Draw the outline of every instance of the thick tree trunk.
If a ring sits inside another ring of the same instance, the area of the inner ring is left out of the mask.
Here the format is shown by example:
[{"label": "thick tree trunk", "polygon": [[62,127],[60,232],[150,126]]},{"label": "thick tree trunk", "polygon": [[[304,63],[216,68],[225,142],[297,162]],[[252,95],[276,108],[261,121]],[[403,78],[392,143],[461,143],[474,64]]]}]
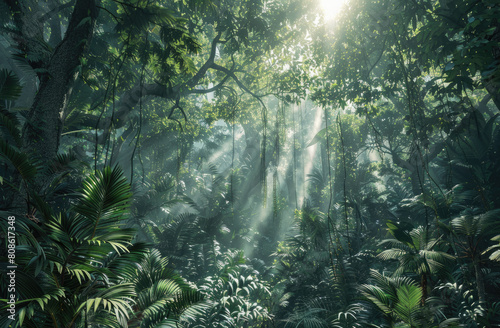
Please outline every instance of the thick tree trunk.
[{"label": "thick tree trunk", "polygon": [[95,22],[98,14],[95,0],[77,0],[65,37],[54,50],[46,66],[46,72],[41,75],[40,87],[28,115],[23,131],[24,149],[37,159],[46,162],[51,161],[56,155],[58,150],[62,127],[61,115],[66,107],[83,53],[92,36]]},{"label": "thick tree trunk", "polygon": [[485,87],[492,99],[498,110],[500,110],[500,83],[492,80],[491,81],[485,82]]}]

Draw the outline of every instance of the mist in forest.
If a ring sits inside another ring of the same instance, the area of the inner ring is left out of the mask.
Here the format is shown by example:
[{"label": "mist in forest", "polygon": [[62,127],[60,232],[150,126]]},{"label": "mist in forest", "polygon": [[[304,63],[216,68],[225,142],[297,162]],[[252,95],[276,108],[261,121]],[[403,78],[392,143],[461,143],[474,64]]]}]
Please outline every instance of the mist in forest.
[{"label": "mist in forest", "polygon": [[500,327],[500,53],[500,3],[492,0],[338,0],[45,0],[0,1],[0,300],[0,327],[280,328],[382,327]]}]

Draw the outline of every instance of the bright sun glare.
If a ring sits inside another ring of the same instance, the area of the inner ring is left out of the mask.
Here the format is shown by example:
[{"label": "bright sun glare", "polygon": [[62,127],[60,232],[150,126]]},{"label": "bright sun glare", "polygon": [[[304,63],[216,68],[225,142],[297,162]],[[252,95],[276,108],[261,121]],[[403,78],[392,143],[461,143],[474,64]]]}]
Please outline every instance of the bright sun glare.
[{"label": "bright sun glare", "polygon": [[343,4],[347,1],[345,0],[320,0],[321,11],[322,9],[324,16],[324,17],[326,21],[333,19],[342,9]]}]

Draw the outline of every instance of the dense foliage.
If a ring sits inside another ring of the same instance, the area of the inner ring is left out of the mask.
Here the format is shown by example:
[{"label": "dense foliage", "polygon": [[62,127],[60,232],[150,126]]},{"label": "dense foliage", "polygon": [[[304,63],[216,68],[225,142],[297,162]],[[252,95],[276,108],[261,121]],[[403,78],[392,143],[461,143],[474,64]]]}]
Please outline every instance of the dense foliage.
[{"label": "dense foliage", "polygon": [[[0,325],[7,327],[284,327],[494,327],[500,325],[500,94],[500,4],[493,0],[345,0],[337,13],[327,0],[46,0],[1,1],[0,72],[0,263]],[[9,274],[15,252],[15,295]],[[11,315],[11,294],[15,299],[15,320]]]}]

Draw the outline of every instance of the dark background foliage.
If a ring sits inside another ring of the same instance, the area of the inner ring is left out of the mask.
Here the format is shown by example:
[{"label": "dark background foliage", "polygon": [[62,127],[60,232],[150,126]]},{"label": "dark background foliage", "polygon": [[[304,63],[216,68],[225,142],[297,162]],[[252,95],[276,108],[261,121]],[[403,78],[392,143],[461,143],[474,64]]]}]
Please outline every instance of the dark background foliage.
[{"label": "dark background foliage", "polygon": [[[6,0],[1,2],[0,69],[0,255],[1,325],[16,327],[407,327],[493,327],[500,324],[500,186],[500,129],[498,115],[500,108],[500,5],[495,1],[443,0],[345,0],[334,14],[331,1],[194,0],[162,1],[132,0]],[[15,230],[16,314],[14,322],[7,313],[9,248]]]}]

